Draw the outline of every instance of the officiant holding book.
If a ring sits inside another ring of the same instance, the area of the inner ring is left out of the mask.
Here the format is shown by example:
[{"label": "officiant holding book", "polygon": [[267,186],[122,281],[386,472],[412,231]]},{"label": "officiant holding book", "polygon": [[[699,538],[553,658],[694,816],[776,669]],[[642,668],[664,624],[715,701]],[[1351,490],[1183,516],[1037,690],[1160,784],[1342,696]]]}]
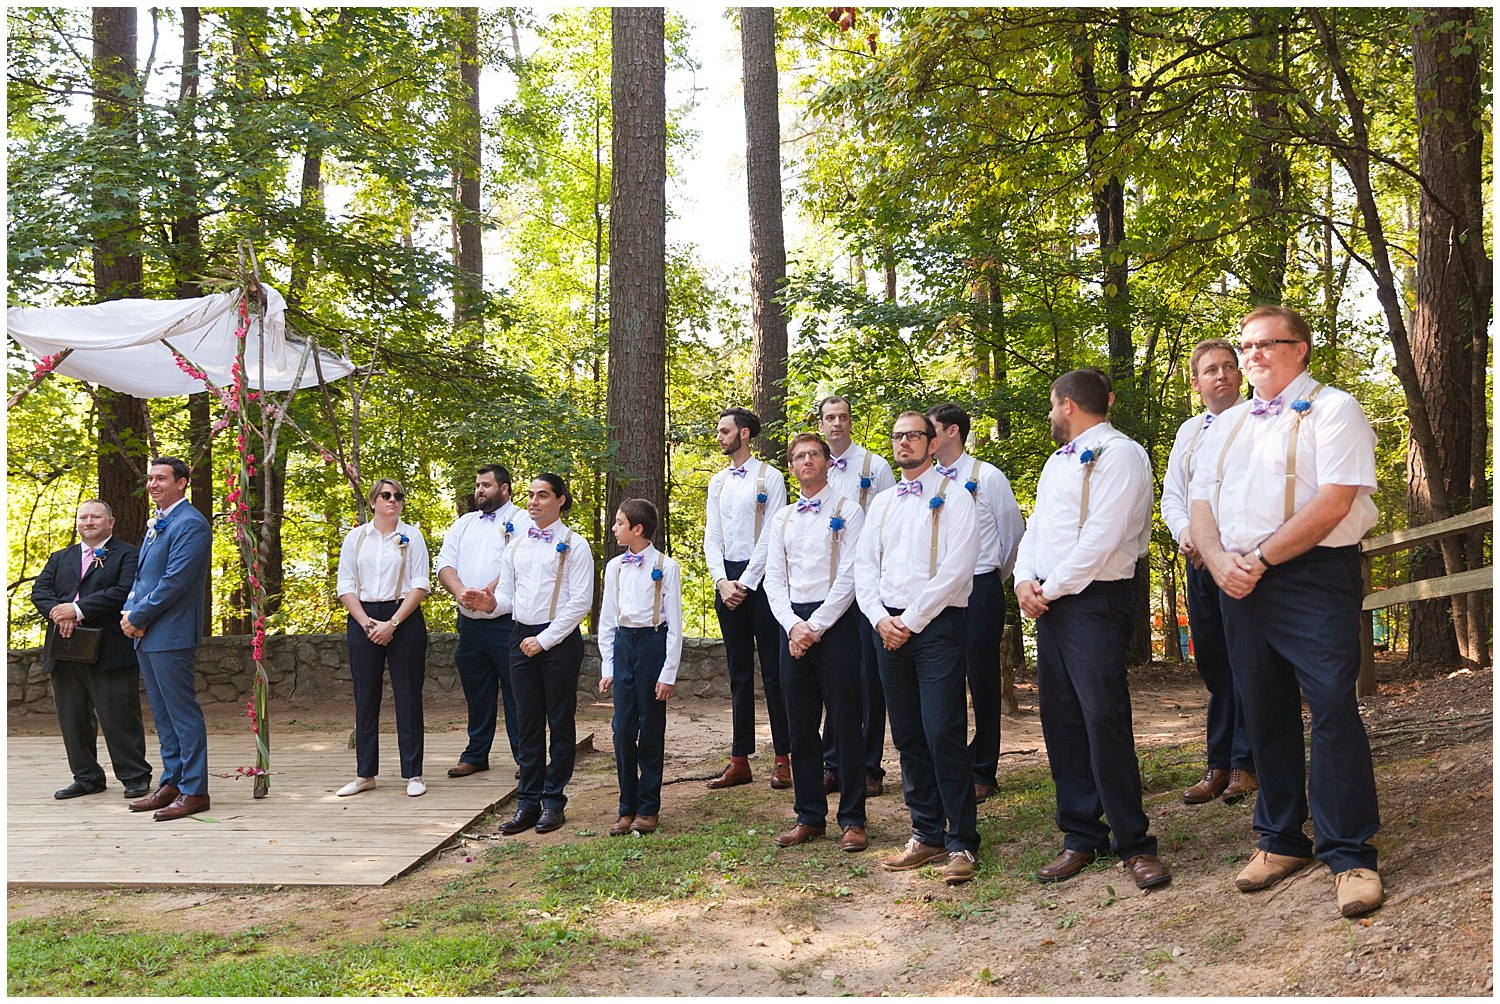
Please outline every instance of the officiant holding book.
[{"label": "officiant holding book", "polygon": [[115,520],[110,507],[99,499],[82,502],[75,515],[80,542],[53,553],[34,583],[30,599],[48,621],[44,661],[51,676],[53,699],[73,781],[53,796],[62,800],[105,791],[105,773],[98,760],[97,735],[102,729],[113,772],[129,798],[141,798],[151,792],[152,769],[147,760],[139,694],[140,674],[134,647],[119,625],[122,607],[137,575],[138,548],[112,536]]}]

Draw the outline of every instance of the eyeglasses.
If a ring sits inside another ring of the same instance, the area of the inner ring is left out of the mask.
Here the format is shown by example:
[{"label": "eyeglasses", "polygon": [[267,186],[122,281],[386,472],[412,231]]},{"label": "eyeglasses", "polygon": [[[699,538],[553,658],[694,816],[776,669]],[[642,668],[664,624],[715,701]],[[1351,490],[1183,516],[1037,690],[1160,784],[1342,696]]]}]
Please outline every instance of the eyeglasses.
[{"label": "eyeglasses", "polygon": [[800,451],[790,457],[790,462],[803,462],[819,458],[826,456],[820,451]]},{"label": "eyeglasses", "polygon": [[1300,339],[1267,339],[1266,340],[1241,342],[1238,347],[1242,355],[1255,351],[1269,351],[1272,346],[1285,344],[1289,345],[1302,344]]},{"label": "eyeglasses", "polygon": [[893,442],[912,441],[923,439],[930,438],[931,434],[924,430],[893,431],[891,438]]},{"label": "eyeglasses", "polygon": [[378,493],[378,497],[382,500],[404,502],[406,496],[402,493],[385,490]]}]

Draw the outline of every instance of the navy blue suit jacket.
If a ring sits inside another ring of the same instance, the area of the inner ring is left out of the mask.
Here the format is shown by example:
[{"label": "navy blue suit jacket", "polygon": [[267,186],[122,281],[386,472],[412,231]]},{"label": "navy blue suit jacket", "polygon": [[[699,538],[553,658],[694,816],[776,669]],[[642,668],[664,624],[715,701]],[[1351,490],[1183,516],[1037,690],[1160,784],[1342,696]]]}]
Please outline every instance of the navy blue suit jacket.
[{"label": "navy blue suit jacket", "polygon": [[135,642],[138,650],[156,652],[196,649],[202,638],[205,584],[211,559],[212,531],[208,520],[185,500],[166,517],[159,520],[154,535],[149,529],[139,551],[137,577],[123,609],[130,617],[131,624],[146,633]]}]

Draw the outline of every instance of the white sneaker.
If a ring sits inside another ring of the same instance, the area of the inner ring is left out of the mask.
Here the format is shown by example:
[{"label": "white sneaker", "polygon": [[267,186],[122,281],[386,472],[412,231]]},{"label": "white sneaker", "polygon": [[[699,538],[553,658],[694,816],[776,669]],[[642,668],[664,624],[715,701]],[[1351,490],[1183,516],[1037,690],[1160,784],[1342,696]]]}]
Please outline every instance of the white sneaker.
[{"label": "white sneaker", "polygon": [[415,797],[423,795],[427,791],[427,787],[421,776],[409,778],[406,790],[406,794],[411,797]]},{"label": "white sneaker", "polygon": [[376,788],[376,778],[357,778],[342,787],[335,794],[339,797],[346,797]]}]

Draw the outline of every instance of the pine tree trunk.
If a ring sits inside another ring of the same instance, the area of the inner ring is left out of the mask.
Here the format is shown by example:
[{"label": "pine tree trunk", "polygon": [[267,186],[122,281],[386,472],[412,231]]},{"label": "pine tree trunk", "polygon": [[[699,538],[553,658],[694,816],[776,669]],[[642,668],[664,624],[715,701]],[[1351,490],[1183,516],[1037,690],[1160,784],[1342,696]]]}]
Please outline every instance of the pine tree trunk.
[{"label": "pine tree trunk", "polygon": [[480,170],[482,162],[482,146],[480,104],[479,13],[477,7],[459,7],[456,12],[460,30],[458,41],[460,134],[462,138],[456,160],[456,172],[458,205],[455,216],[454,324],[459,329],[472,325],[465,343],[476,350],[483,344],[483,256],[482,251]]}]

